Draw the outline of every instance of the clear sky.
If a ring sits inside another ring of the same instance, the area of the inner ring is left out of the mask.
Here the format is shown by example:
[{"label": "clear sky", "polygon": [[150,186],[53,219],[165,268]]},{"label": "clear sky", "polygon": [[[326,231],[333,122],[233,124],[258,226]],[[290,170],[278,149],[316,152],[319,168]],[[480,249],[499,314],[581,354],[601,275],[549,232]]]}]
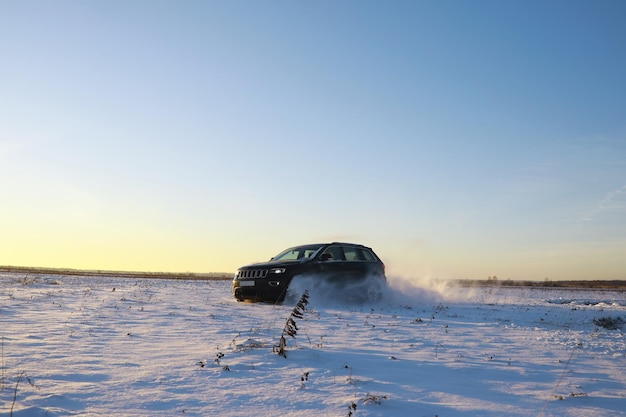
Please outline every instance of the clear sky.
[{"label": "clear sky", "polygon": [[533,279],[626,279],[626,1],[612,1],[418,1],[22,1],[0,0],[0,265],[155,271],[230,272],[243,264],[267,259],[290,245],[338,240],[372,246],[386,263],[388,274],[406,277]]}]

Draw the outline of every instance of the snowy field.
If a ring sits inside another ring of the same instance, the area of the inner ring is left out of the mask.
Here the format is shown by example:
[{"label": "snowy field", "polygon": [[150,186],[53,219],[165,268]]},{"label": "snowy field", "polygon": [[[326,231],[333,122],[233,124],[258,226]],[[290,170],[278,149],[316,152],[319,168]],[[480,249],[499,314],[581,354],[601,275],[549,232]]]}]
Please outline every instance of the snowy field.
[{"label": "snowy field", "polygon": [[197,281],[0,274],[0,335],[2,342],[0,416],[351,416],[416,416],[626,416],[626,341],[620,325],[626,318],[626,293],[609,291],[557,290],[522,288],[469,288],[424,289],[394,280],[381,301],[366,305],[346,304],[322,292],[312,292],[303,318],[294,318],[298,329],[295,338],[287,337],[286,359],[274,351],[298,297],[283,305],[238,303],[230,296],[230,281]]}]

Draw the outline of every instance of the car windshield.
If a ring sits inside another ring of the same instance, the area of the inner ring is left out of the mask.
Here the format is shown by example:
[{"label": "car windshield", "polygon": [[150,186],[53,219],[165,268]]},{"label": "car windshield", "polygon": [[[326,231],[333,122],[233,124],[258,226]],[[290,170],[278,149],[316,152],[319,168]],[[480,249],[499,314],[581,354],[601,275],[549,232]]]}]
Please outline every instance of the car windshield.
[{"label": "car windshield", "polygon": [[271,260],[274,261],[294,261],[296,260],[307,259],[312,257],[325,245],[319,244],[315,245],[309,245],[290,248],[273,257]]}]

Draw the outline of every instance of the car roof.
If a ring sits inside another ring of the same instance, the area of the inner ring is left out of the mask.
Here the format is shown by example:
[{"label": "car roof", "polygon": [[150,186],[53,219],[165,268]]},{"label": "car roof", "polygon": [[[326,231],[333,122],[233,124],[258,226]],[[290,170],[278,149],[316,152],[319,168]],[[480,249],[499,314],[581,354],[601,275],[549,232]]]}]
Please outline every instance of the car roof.
[{"label": "car roof", "polygon": [[371,250],[371,248],[367,246],[361,244],[345,242],[334,241],[334,242],[319,243],[315,243],[305,244],[294,246],[294,248],[298,247],[309,246],[313,246],[317,245],[322,246],[339,245],[343,245],[359,247]]},{"label": "car roof", "polygon": [[344,245],[357,246],[367,248],[369,249],[369,247],[365,246],[365,245],[353,243],[345,242],[332,242],[327,245],[332,245],[337,244]]}]

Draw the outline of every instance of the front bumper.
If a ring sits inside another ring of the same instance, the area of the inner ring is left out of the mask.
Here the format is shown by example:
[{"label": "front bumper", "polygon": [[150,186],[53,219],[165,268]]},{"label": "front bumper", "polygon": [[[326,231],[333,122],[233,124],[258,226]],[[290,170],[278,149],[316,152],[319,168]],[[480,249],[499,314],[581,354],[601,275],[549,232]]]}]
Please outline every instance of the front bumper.
[{"label": "front bumper", "polygon": [[239,301],[250,301],[273,302],[278,302],[283,300],[286,294],[288,284],[285,280],[271,279],[241,280],[234,279],[232,283],[232,295]]}]

